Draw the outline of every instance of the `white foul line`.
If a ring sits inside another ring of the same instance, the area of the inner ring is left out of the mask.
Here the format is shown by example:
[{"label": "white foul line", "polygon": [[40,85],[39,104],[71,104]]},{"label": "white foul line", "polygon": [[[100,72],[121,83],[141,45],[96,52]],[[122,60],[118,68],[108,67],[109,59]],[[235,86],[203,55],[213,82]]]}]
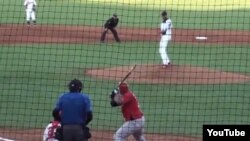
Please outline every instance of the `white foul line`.
[{"label": "white foul line", "polygon": [[14,140],[9,139],[1,137],[0,137],[0,141],[16,141]]}]

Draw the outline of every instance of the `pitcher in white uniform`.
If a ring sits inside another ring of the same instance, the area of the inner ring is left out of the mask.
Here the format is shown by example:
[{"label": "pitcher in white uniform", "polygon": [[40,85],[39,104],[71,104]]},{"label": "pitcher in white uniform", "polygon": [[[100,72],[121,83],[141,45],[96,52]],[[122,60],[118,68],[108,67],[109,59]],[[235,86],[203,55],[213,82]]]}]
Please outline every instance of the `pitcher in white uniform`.
[{"label": "pitcher in white uniform", "polygon": [[31,23],[31,19],[34,25],[35,23],[36,25],[36,9],[37,5],[36,0],[25,0],[24,3],[25,8],[26,12],[26,21],[28,25]]},{"label": "pitcher in white uniform", "polygon": [[168,44],[171,39],[172,32],[171,30],[173,26],[172,27],[172,22],[170,18],[168,18],[167,13],[166,11],[162,11],[161,14],[163,20],[161,24],[161,29],[160,34],[161,32],[161,38],[160,43],[159,52],[161,56],[162,62],[162,68],[166,68],[171,65],[170,59],[167,53],[167,48]]}]

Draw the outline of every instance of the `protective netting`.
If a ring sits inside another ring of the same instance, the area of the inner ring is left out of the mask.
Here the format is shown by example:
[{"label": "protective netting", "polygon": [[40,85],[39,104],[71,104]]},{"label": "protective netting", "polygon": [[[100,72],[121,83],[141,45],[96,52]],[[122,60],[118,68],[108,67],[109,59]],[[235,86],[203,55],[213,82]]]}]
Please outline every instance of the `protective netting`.
[{"label": "protective netting", "polygon": [[[37,0],[35,5],[33,1],[4,0],[0,2],[0,141],[35,141],[42,140],[45,128],[53,118],[51,113],[59,96],[63,93],[68,91],[67,84],[74,78],[81,80],[84,84],[83,92],[88,94],[91,100],[93,109],[93,119],[88,126],[92,134],[92,141],[112,141],[116,132],[124,123],[120,107],[110,107],[110,93],[135,64],[136,67],[127,80],[129,87],[137,97],[145,119],[144,136],[146,140],[165,141],[202,141],[202,125],[207,124],[249,124],[250,120],[250,64],[250,51],[249,47],[250,41],[250,1],[243,0],[142,0]],[[133,130],[138,130],[134,124],[124,129],[121,133],[125,136]],[[166,20],[162,13],[166,9]],[[119,19],[117,25],[113,18]],[[133,136],[129,136],[129,140],[134,140]],[[127,122],[133,124],[135,120]]]}]

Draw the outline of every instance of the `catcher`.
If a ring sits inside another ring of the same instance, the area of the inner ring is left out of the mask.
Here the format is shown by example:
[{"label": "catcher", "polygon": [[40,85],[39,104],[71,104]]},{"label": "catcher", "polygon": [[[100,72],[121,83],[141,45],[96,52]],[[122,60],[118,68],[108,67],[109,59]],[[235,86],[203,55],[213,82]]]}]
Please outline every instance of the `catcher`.
[{"label": "catcher", "polygon": [[[59,111],[56,109],[54,109],[52,113],[52,115],[54,119],[54,120],[49,123],[46,127],[44,131],[43,137],[43,141],[62,141],[63,139],[63,133],[61,123],[61,119]],[[84,134],[86,138],[86,140],[90,138],[91,138],[91,134],[88,127],[86,126],[82,127],[84,128],[83,130],[85,133]]]},{"label": "catcher", "polygon": [[105,25],[104,23],[104,28],[105,28],[101,36],[100,42],[101,41],[103,43],[105,39],[106,35],[109,29],[111,31],[116,41],[116,42],[120,42],[120,37],[119,39],[118,34],[115,28],[118,24],[119,20],[120,19],[116,16],[118,15],[114,13],[112,17],[106,21]]},{"label": "catcher", "polygon": [[57,141],[59,140],[55,138],[55,136],[57,129],[59,129],[61,126],[60,122],[61,120],[59,113],[59,110],[58,112],[55,108],[52,113],[52,115],[54,119],[54,120],[49,123],[46,127],[44,131],[43,137],[43,141]]},{"label": "catcher", "polygon": [[111,101],[111,105],[112,107],[121,106],[121,110],[125,121],[123,125],[117,130],[114,136],[114,141],[124,141],[132,134],[136,141],[146,141],[143,135],[144,129],[145,120],[143,114],[141,110],[137,99],[133,92],[129,90],[129,87],[127,83],[120,83],[118,87],[118,89],[115,89],[113,90],[111,96],[110,94]]}]

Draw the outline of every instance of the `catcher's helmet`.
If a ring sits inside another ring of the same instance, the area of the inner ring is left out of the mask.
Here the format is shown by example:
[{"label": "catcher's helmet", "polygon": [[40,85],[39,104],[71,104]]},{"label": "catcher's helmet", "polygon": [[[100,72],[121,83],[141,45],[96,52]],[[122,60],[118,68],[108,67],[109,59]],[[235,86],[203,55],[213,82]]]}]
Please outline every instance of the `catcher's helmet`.
[{"label": "catcher's helmet", "polygon": [[129,92],[129,88],[127,83],[123,82],[119,84],[119,90],[121,94],[123,94],[127,92],[128,90]]},{"label": "catcher's helmet", "polygon": [[161,12],[162,17],[163,16],[167,16],[167,12],[165,10]]},{"label": "catcher's helmet", "polygon": [[72,80],[68,85],[68,89],[69,87],[70,92],[80,92],[82,90],[83,86],[82,82],[80,80],[76,79]]}]

